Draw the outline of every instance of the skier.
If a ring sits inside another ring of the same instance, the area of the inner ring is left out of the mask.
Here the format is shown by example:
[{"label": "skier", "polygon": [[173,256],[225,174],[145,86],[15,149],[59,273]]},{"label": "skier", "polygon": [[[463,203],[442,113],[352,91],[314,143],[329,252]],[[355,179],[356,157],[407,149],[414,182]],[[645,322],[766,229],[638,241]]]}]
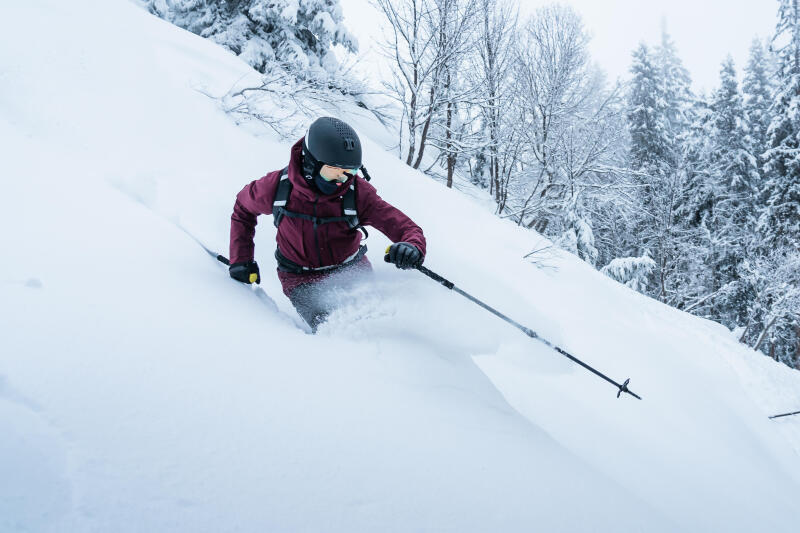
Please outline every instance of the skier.
[{"label": "skier", "polygon": [[[322,117],[313,122],[304,136],[291,147],[289,167],[271,172],[247,185],[238,193],[231,218],[229,274],[232,278],[243,283],[261,283],[259,268],[254,258],[254,237],[258,214],[272,214],[277,228],[276,242],[277,274],[285,294],[314,333],[332,309],[325,297],[325,281],[334,273],[369,273],[372,268],[366,254],[366,245],[361,244],[363,225],[373,226],[393,241],[384,259],[403,269],[413,268],[422,264],[427,248],[422,229],[402,212],[380,198],[369,181],[369,176],[362,164],[362,151],[359,137],[348,124],[336,118]],[[365,176],[357,175],[360,169]]]}]

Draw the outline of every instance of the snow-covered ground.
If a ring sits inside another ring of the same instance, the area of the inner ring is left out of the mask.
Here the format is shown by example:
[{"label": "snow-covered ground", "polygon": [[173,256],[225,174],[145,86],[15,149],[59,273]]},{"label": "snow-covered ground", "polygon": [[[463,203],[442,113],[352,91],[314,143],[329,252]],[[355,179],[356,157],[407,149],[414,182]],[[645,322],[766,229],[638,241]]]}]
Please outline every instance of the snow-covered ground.
[{"label": "snow-covered ground", "polygon": [[373,279],[335,292],[343,306],[314,337],[303,332],[273,273],[274,228],[269,219],[260,223],[255,247],[270,302],[228,279],[225,271],[176,225],[183,226],[214,249],[225,253],[233,196],[245,183],[286,164],[290,143],[236,124],[204,93],[221,94],[252,71],[224,49],[157,19],[126,0],[3,2],[0,13],[6,24],[0,36],[0,464],[0,531],[796,531],[800,520],[800,417],[769,420],[766,415],[800,408],[800,374],[740,346],[724,327],[663,306],[612,281],[569,254],[553,253],[538,268],[521,258],[544,241],[405,166],[384,149],[387,132],[363,117],[355,119],[365,147],[365,161],[382,196],[416,219],[428,237],[427,266],[620,381],[627,377],[643,399],[617,398],[611,386],[419,273],[395,270],[380,259],[387,240],[375,230],[368,241],[375,270]]}]

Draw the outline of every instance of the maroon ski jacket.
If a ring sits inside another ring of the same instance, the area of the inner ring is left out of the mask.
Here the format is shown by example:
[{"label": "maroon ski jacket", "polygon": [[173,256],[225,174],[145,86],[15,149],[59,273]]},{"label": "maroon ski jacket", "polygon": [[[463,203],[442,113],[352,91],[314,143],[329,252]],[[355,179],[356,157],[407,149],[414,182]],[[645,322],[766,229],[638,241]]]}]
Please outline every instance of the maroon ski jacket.
[{"label": "maroon ski jacket", "polygon": [[[285,208],[291,211],[322,217],[337,217],[342,215],[342,195],[356,179],[356,207],[360,223],[378,229],[394,242],[407,242],[417,247],[424,256],[426,249],[426,242],[421,228],[402,212],[380,198],[375,188],[362,177],[352,178],[341,185],[340,190],[330,195],[325,195],[320,192],[302,176],[302,145],[303,137],[291,149],[288,176],[294,188]],[[284,217],[277,231],[277,246],[286,258],[299,265],[312,268],[340,264],[358,250],[362,237],[361,231],[349,229],[346,222],[334,222],[314,227],[312,221],[299,218]],[[253,260],[254,256],[254,244],[253,240],[258,214],[271,214],[281,171],[276,170],[247,185],[238,193],[231,218],[230,247],[230,263]],[[287,287],[285,272],[279,272],[286,293],[304,279],[302,275],[287,276],[296,282]]]}]

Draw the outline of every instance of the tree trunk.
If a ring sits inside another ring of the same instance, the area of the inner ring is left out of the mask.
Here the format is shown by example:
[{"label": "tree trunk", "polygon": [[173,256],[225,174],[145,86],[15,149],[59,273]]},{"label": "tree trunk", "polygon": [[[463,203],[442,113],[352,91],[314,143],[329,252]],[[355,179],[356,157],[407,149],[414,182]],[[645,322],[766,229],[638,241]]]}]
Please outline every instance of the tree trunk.
[{"label": "tree trunk", "polygon": [[795,333],[797,341],[796,344],[794,359],[793,363],[795,368],[800,368],[800,323],[795,325]]},{"label": "tree trunk", "polygon": [[418,169],[421,163],[426,144],[427,137],[434,112],[434,106],[435,90],[433,85],[430,90],[430,98],[428,114],[425,121],[420,139],[419,147],[416,160],[413,165],[413,169]]},{"label": "tree trunk", "polygon": [[419,79],[418,81],[419,74],[417,65],[415,63],[413,70],[412,77],[414,85],[409,106],[408,118],[409,136],[409,149],[406,164],[410,166],[414,155],[416,140],[416,130],[417,126],[416,121],[418,100],[417,102],[418,87]]},{"label": "tree trunk", "polygon": [[456,158],[455,154],[448,154],[447,159],[447,187],[452,189],[453,182],[454,170],[455,168]]},{"label": "tree trunk", "polygon": [[770,321],[764,328],[755,345],[753,348],[757,351],[760,349],[761,345],[766,338],[767,334],[777,319],[777,316],[774,316]]},{"label": "tree trunk", "polygon": [[416,92],[412,96],[409,106],[409,115],[408,119],[409,135],[409,148],[406,163],[407,165],[411,165],[415,151],[416,135],[416,107],[417,103],[416,96]]},{"label": "tree trunk", "polygon": [[[453,134],[452,130],[453,120],[453,110],[454,104],[448,100],[446,114],[446,127],[445,136],[446,142],[445,146],[447,166],[447,179],[446,186],[452,189],[456,155],[453,150]],[[449,91],[451,83],[451,75],[450,70],[448,68],[445,87],[445,94],[449,96]]]},{"label": "tree trunk", "polygon": [[739,339],[740,344],[741,343],[745,343],[747,333],[749,329],[750,325],[750,321],[748,321]]}]

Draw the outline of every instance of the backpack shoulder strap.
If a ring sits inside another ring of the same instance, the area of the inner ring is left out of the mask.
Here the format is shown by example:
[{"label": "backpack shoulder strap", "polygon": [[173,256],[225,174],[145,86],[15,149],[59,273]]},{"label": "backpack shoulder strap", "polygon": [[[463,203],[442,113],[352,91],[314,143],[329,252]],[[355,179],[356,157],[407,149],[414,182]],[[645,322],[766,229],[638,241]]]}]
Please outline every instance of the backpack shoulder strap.
[{"label": "backpack shoulder strap", "polygon": [[281,171],[275,196],[273,204],[273,215],[275,228],[279,226],[285,214],[286,209],[285,207],[291,194],[292,186],[288,176],[288,166]]},{"label": "backpack shoulder strap", "polygon": [[352,229],[359,227],[360,223],[358,217],[356,202],[356,189],[355,187],[356,181],[355,179],[343,196],[343,215],[346,219],[349,228]]},{"label": "backpack shoulder strap", "polygon": [[274,224],[277,229],[285,216],[293,218],[300,218],[312,221],[316,225],[342,221],[346,222],[351,230],[361,227],[358,219],[355,180],[342,197],[342,207],[343,211],[341,217],[319,217],[301,213],[296,213],[291,211],[286,208],[287,203],[292,191],[292,184],[288,177],[288,167],[282,170],[280,176],[273,204],[273,214]]}]

